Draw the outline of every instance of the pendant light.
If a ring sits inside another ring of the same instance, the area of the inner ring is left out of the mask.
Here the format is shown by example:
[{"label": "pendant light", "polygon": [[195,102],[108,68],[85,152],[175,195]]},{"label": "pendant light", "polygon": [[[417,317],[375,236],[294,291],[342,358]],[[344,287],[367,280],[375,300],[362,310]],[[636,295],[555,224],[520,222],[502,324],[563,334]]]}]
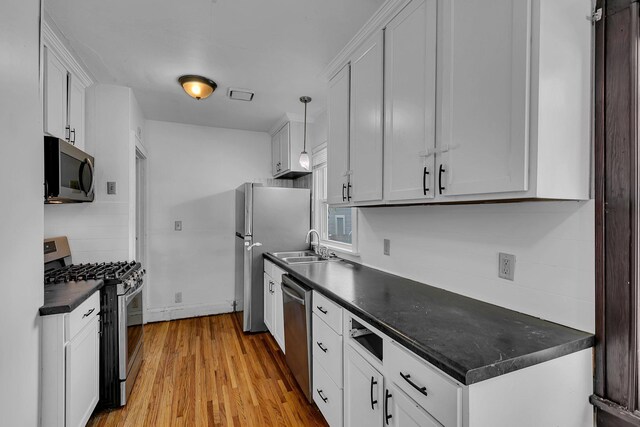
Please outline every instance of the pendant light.
[{"label": "pendant light", "polygon": [[301,96],[300,101],[305,104],[304,121],[304,125],[303,150],[300,155],[299,162],[300,166],[308,171],[310,170],[310,159],[308,154],[306,151],[306,145],[307,123],[307,105],[311,100],[311,98],[307,96]]},{"label": "pendant light", "polygon": [[197,75],[182,75],[178,80],[185,92],[190,96],[198,100],[204,99],[210,96],[214,92],[218,85],[213,81],[207,78]]}]

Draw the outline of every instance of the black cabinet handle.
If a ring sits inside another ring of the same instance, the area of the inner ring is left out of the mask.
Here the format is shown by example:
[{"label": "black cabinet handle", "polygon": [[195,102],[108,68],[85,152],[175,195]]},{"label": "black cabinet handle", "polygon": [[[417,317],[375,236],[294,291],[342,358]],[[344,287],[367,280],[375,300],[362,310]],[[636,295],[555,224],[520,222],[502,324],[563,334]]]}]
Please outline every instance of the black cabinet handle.
[{"label": "black cabinet handle", "polygon": [[428,189],[426,185],[427,175],[431,174],[428,171],[426,165],[423,170],[423,195],[425,195],[426,197],[428,190],[429,192],[429,187]]},{"label": "black cabinet handle", "polygon": [[70,127],[68,124],[65,128],[65,139],[68,141],[70,141]]},{"label": "black cabinet handle", "polygon": [[372,411],[374,409],[374,405],[378,403],[378,401],[376,400],[374,400],[374,393],[373,391],[374,385],[378,384],[378,383],[372,375],[371,379],[370,388],[370,393],[371,407]]},{"label": "black cabinet handle", "polygon": [[350,190],[352,187],[353,186],[349,183],[347,186],[347,200],[350,201],[352,197],[350,194]]},{"label": "black cabinet handle", "polygon": [[446,189],[445,188],[442,184],[442,175],[445,171],[446,172],[443,166],[443,164],[440,164],[439,167],[439,174],[438,178],[439,184],[439,194],[442,194],[442,191]]},{"label": "black cabinet handle", "polygon": [[68,141],[72,144],[75,144],[75,128],[70,130],[70,141]]},{"label": "black cabinet handle", "polygon": [[401,377],[407,382],[415,389],[425,396],[428,396],[426,387],[421,387],[416,384],[412,381],[410,379],[410,374],[404,374],[400,372]]},{"label": "black cabinet handle", "polygon": [[318,347],[324,352],[326,353],[329,350],[326,347],[325,348],[321,342],[317,342]]},{"label": "black cabinet handle", "polygon": [[346,184],[343,184],[342,187],[342,198],[343,202],[346,201],[346,197],[345,192],[346,188]]},{"label": "black cabinet handle", "polygon": [[326,403],[328,400],[328,398],[323,395],[323,391],[321,389],[317,389],[317,392],[321,399]]},{"label": "black cabinet handle", "polygon": [[95,308],[90,309],[87,313],[86,313],[81,317],[83,318],[88,317],[90,315],[95,311]]},{"label": "black cabinet handle", "polygon": [[329,312],[326,310],[321,306],[317,306],[317,308],[321,313],[326,314]]},{"label": "black cabinet handle", "polygon": [[276,284],[272,281],[269,281],[269,292],[273,294],[274,293],[273,286]]},{"label": "black cabinet handle", "polygon": [[392,415],[388,413],[389,411],[389,400],[392,396],[389,390],[385,390],[385,403],[384,407],[385,417],[385,421],[386,425],[389,425],[389,421],[392,417]]}]

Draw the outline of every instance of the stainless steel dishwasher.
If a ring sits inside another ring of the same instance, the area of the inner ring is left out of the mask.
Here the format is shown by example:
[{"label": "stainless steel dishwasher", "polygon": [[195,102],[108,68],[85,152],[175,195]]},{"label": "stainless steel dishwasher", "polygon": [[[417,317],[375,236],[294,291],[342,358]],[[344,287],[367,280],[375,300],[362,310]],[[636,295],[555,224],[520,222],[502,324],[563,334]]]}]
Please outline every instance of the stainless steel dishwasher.
[{"label": "stainless steel dishwasher", "polygon": [[312,313],[311,296],[311,290],[295,280],[291,276],[284,274],[282,278],[282,285],[284,313],[285,345],[285,354],[287,363],[298,383],[308,400],[312,403],[312,381],[311,368],[312,357],[311,334],[311,317]]}]

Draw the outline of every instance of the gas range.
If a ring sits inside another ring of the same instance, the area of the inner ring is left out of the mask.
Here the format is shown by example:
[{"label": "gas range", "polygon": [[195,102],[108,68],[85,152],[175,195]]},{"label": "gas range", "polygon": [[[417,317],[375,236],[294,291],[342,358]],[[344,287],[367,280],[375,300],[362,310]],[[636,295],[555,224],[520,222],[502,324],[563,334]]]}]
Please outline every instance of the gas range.
[{"label": "gas range", "polygon": [[44,279],[44,285],[49,286],[71,281],[94,280],[104,280],[106,286],[115,285],[118,287],[117,294],[122,295],[126,293],[131,289],[134,289],[141,285],[143,276],[147,272],[142,268],[140,263],[133,261],[130,262],[122,261],[121,262],[74,264],[68,265],[58,268],[53,268],[45,272]]},{"label": "gas range", "polygon": [[143,360],[143,343],[144,339],[143,316],[143,291],[145,271],[139,262],[130,261],[77,264],[72,263],[70,247],[66,236],[44,239],[44,257],[45,265],[44,284],[45,290],[57,286],[65,286],[66,283],[93,280],[103,280],[104,284],[100,291],[100,311],[101,333],[100,340],[100,399],[98,405],[104,408],[118,407],[126,404]]}]

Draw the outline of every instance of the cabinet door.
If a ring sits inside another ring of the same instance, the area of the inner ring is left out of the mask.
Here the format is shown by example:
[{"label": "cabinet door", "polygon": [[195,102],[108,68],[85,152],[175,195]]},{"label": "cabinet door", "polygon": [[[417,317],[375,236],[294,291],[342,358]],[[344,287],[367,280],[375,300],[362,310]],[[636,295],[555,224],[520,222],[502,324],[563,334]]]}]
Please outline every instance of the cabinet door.
[{"label": "cabinet door", "polygon": [[283,309],[283,296],[282,292],[281,283],[277,282],[273,287],[274,291],[273,297],[274,325],[275,332],[274,336],[281,349],[284,354],[285,350],[285,341]]},{"label": "cabinet door", "polygon": [[383,104],[383,38],[384,32],[380,31],[367,41],[355,54],[351,63],[351,111],[350,159],[352,194],[354,202],[382,200],[382,177],[383,133],[382,126]]},{"label": "cabinet door", "polygon": [[275,177],[280,171],[280,135],[278,131],[272,138],[272,173]]},{"label": "cabinet door", "polygon": [[436,45],[436,0],[412,0],[387,26],[385,32],[385,128],[384,151],[384,196],[386,200],[404,200],[430,198],[434,197],[433,178],[434,174],[435,120]]},{"label": "cabinet door", "polygon": [[327,200],[329,204],[339,204],[346,203],[346,187],[348,179],[346,175],[349,168],[349,129],[350,65],[346,65],[329,83],[328,100],[328,131],[327,154]]},{"label": "cabinet door", "polygon": [[70,75],[69,82],[69,109],[70,141],[77,147],[84,150],[84,131],[85,109],[85,89],[75,76]]},{"label": "cabinet door", "polygon": [[439,194],[448,195],[477,194],[528,190],[530,44],[531,0],[491,0],[480,2],[469,0],[451,0],[442,3],[442,55],[440,76],[442,83],[440,136],[438,142],[438,150],[442,150],[442,155],[437,157],[438,175],[441,179]]},{"label": "cabinet door", "polygon": [[291,169],[291,155],[290,132],[290,123],[286,123],[279,133],[281,171],[287,171]]},{"label": "cabinet door", "polygon": [[386,421],[385,425],[396,427],[443,427],[421,407],[402,392],[395,385],[391,384],[385,392],[385,414],[384,414]]},{"label": "cabinet door", "polygon": [[44,96],[44,132],[49,135],[57,137],[61,139],[67,139],[68,135],[66,131],[67,121],[68,78],[68,72],[60,60],[45,46]]},{"label": "cabinet door", "polygon": [[66,427],[84,426],[91,415],[99,399],[99,318],[97,314],[92,321],[74,337],[66,346],[66,384],[65,397],[66,413]]},{"label": "cabinet door", "polygon": [[345,344],[344,381],[344,396],[345,426],[378,426],[382,425],[383,419],[383,401],[384,379],[382,375],[350,346]]},{"label": "cabinet door", "polygon": [[274,292],[275,285],[274,281],[271,277],[264,273],[264,311],[264,322],[271,334],[275,336],[274,329]]}]

